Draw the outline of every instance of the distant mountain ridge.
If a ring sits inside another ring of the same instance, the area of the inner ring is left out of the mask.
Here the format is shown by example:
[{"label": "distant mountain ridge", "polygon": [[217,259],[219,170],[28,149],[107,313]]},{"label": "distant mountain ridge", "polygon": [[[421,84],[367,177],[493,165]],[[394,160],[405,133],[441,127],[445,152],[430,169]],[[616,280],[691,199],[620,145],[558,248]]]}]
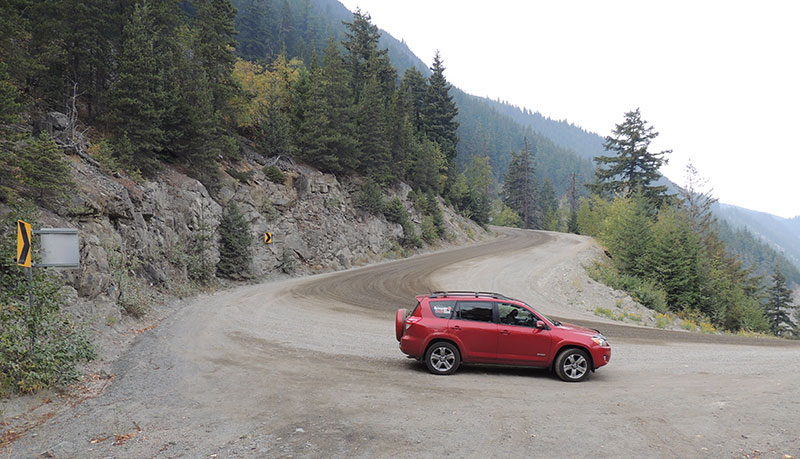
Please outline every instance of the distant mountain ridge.
[{"label": "distant mountain ridge", "polygon": [[717,212],[718,216],[726,221],[735,228],[745,228],[758,239],[763,241],[782,254],[800,269],[800,216],[789,219],[758,211],[751,210],[728,204],[720,204]]}]

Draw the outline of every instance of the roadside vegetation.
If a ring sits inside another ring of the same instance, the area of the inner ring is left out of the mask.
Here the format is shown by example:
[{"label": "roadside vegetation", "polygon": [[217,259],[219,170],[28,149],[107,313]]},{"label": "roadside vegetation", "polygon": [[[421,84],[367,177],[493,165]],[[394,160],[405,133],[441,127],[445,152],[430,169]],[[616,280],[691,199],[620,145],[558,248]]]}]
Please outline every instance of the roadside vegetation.
[{"label": "roadside vegetation", "polygon": [[[608,259],[588,268],[589,276],[612,287],[630,293],[634,300],[658,312],[656,326],[662,328],[679,318],[679,326],[685,330],[710,332],[715,329],[733,331],[768,332],[787,337],[798,332],[797,325],[792,321],[791,292],[786,288],[784,275],[776,268],[771,284],[757,276],[726,248],[719,236],[718,226],[710,208],[717,200],[703,189],[705,183],[691,164],[687,168],[685,185],[677,195],[668,195],[666,186],[654,185],[659,176],[657,170],[666,160],[667,151],[656,153],[648,151],[649,144],[657,135],[636,110],[626,113],[624,122],[616,126],[612,136],[606,138],[606,149],[613,154],[596,158],[598,165],[595,183],[589,185],[595,195],[581,201],[577,216],[579,232],[598,238],[607,250]],[[611,311],[598,309],[596,314],[614,318]]]},{"label": "roadside vegetation", "polygon": [[93,359],[96,355],[86,332],[66,314],[62,310],[64,302],[63,284],[59,277],[45,268],[35,268],[30,282],[26,277],[25,270],[16,265],[16,232],[11,229],[16,227],[16,219],[22,219],[35,225],[35,207],[17,203],[9,212],[0,216],[0,315],[0,397],[15,393],[29,393],[56,385],[67,384],[77,379],[79,364]]}]

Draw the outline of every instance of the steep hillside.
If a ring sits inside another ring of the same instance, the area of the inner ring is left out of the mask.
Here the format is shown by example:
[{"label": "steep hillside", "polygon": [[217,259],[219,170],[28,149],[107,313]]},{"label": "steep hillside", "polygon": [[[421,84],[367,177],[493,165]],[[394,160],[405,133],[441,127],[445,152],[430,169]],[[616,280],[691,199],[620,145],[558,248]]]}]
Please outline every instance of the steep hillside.
[{"label": "steep hillside", "polygon": [[[522,150],[526,138],[531,145],[536,163],[536,172],[539,179],[549,178],[553,183],[559,195],[566,193],[571,185],[571,174],[576,173],[576,182],[580,185],[592,180],[594,168],[592,161],[578,156],[574,152],[556,144],[552,140],[529,127],[518,123],[495,109],[491,102],[484,98],[473,96],[459,90],[454,90],[454,99],[459,109],[459,129],[458,160],[461,165],[466,165],[473,156],[487,155],[491,158],[492,168],[498,183],[502,181],[511,159],[510,152]],[[584,186],[579,186],[577,190],[580,196],[586,194]]]},{"label": "steep hillside", "polygon": [[[462,170],[474,156],[490,156],[494,178],[501,183],[511,158],[510,152],[523,149],[523,138],[528,139],[536,159],[537,175],[540,180],[547,178],[552,181],[558,194],[564,194],[570,186],[573,172],[579,185],[592,179],[593,165],[590,159],[598,152],[581,144],[588,145],[600,138],[565,122],[556,122],[537,114],[536,123],[530,123],[526,117],[516,117],[510,106],[467,94],[454,87],[452,93],[459,111],[458,148],[457,161]],[[271,4],[271,14],[276,18],[266,26],[273,29],[271,36],[280,35],[279,23],[293,24],[292,33],[286,35],[286,49],[288,54],[302,57],[308,62],[312,49],[321,56],[329,35],[340,41],[346,35],[343,23],[353,21],[353,13],[336,0],[312,0],[308,2],[289,3],[282,6]],[[414,67],[425,76],[430,76],[429,63],[424,63],[406,45],[385,31],[381,31],[380,46],[387,49],[391,63],[397,70],[399,80],[408,68]],[[248,13],[249,0],[236,0],[240,18]],[[585,189],[580,185],[577,193],[585,194]],[[446,67],[448,56],[443,56]]]},{"label": "steep hillside", "polygon": [[599,155],[606,154],[603,146],[604,138],[596,133],[590,132],[566,120],[554,120],[540,113],[517,107],[508,103],[486,99],[491,106],[500,113],[507,116],[520,125],[529,127],[535,131],[545,136],[557,144],[576,153],[581,157],[590,160]]},{"label": "steep hillside", "polygon": [[788,219],[762,212],[747,209],[727,204],[720,204],[717,210],[718,216],[726,221],[734,228],[746,228],[756,239],[764,242],[790,260],[796,267],[800,268],[800,217]]}]

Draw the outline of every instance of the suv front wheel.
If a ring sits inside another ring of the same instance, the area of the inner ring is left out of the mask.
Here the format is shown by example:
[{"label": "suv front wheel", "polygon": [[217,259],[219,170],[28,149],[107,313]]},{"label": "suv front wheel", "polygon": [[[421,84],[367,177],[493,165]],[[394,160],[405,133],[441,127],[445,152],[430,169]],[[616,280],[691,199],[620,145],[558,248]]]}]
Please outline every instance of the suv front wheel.
[{"label": "suv front wheel", "polygon": [[580,349],[570,348],[560,352],[557,357],[555,363],[555,371],[559,378],[567,382],[580,382],[587,378],[590,371],[590,360],[586,352]]},{"label": "suv front wheel", "polygon": [[425,355],[425,363],[430,372],[437,375],[448,375],[454,373],[460,365],[460,353],[456,346],[448,342],[443,341],[432,344],[428,349]]}]

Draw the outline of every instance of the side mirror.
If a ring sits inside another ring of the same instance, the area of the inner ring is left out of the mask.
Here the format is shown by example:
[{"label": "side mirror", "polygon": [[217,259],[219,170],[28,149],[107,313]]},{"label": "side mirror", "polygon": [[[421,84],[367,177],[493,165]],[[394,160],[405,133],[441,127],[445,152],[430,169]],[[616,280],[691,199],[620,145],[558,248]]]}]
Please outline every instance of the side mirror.
[{"label": "side mirror", "polygon": [[540,320],[539,319],[536,323],[535,328],[539,329],[543,329],[547,327],[546,326],[544,322]]}]

